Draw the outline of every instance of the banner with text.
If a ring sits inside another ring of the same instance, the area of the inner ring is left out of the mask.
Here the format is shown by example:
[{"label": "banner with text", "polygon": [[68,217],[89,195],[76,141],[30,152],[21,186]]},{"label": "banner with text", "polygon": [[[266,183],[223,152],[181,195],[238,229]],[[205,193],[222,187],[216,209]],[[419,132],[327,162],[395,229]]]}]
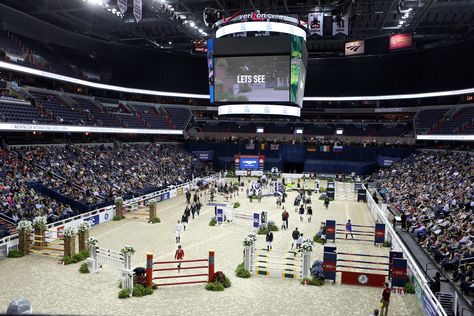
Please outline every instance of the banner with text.
[{"label": "banner with text", "polygon": [[308,25],[310,32],[311,35],[316,34],[322,36],[323,36],[323,28],[324,14],[321,12],[310,12],[312,13],[308,13]]},{"label": "banner with text", "polygon": [[133,12],[135,19],[138,24],[142,18],[142,0],[134,0],[133,5]]},{"label": "banner with text", "polygon": [[117,5],[121,13],[124,14],[127,10],[127,0],[117,0]]},{"label": "banner with text", "polygon": [[345,16],[344,16],[339,19],[335,16],[331,17],[333,18],[332,32],[332,36],[334,36],[341,33],[347,36],[349,33],[349,16],[347,15]]}]

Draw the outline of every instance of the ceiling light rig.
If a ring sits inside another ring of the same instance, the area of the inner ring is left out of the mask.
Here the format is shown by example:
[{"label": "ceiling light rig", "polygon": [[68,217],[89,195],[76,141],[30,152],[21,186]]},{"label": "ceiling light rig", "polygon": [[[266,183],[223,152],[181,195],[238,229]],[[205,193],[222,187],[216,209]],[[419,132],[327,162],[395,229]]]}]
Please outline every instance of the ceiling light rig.
[{"label": "ceiling light rig", "polygon": [[105,9],[108,12],[118,17],[123,19],[124,16],[116,6],[110,6],[108,2],[110,1],[102,0],[82,0],[82,2]]}]

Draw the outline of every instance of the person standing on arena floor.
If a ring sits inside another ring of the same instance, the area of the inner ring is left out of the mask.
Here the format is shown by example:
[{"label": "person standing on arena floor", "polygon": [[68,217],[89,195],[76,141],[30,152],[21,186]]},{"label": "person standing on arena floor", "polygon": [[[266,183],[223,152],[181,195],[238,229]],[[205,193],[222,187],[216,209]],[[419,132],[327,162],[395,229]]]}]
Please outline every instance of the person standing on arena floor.
[{"label": "person standing on arena floor", "polygon": [[311,205],[309,205],[307,209],[308,221],[308,223],[311,223],[311,221],[313,213]]},{"label": "person standing on arena floor", "polygon": [[272,231],[268,231],[266,235],[267,249],[268,252],[271,248],[272,250],[273,235]]},{"label": "person standing on arena floor", "polygon": [[189,190],[189,188],[186,192],[185,196],[186,196],[187,205],[188,204],[190,204],[191,194]]},{"label": "person standing on arena floor", "polygon": [[305,210],[303,205],[300,205],[299,212],[300,218],[300,222],[303,222],[303,218],[304,216]]},{"label": "person standing on arena floor", "polygon": [[324,205],[326,209],[328,209],[330,201],[328,196],[326,196],[324,200]]},{"label": "person standing on arena floor", "polygon": [[183,225],[183,231],[187,230],[186,229],[187,223],[188,223],[188,219],[185,213],[182,216],[181,221]]},{"label": "person standing on arena floor", "polygon": [[349,234],[350,234],[353,240],[354,238],[352,231],[352,224],[350,219],[349,218],[345,226],[346,228],[346,240]]},{"label": "person standing on arena floor", "polygon": [[191,209],[192,219],[196,218],[195,217],[196,209],[196,205],[194,203],[191,205]]},{"label": "person standing on arena floor", "polygon": [[198,199],[198,202],[196,204],[196,212],[198,216],[200,215],[201,205],[200,201]]},{"label": "person standing on arena floor", "polygon": [[299,233],[298,228],[294,228],[296,229],[292,232],[292,236],[293,242],[291,246],[291,250],[295,246],[300,235],[300,231]]},{"label": "person standing on arena floor", "polygon": [[303,234],[301,233],[296,241],[296,249],[300,249],[301,247],[301,245],[303,241]]},{"label": "person standing on arena floor", "polygon": [[284,230],[287,230],[288,229],[288,225],[289,213],[284,209],[283,208],[282,217],[282,222],[283,222],[282,226]]},{"label": "person standing on arena floor", "polygon": [[368,316],[379,316],[379,311],[380,310],[376,309]]},{"label": "person standing on arena floor", "polygon": [[180,243],[181,241],[180,239],[182,231],[183,231],[183,226],[179,220],[178,219],[176,226],[175,237],[176,235],[176,243]]},{"label": "person standing on arena floor", "polygon": [[380,301],[382,306],[380,316],[388,316],[388,307],[390,302],[390,298],[391,290],[389,286],[389,283],[385,283],[385,288],[384,288],[382,293],[382,297]]},{"label": "person standing on arena floor", "polygon": [[[180,261],[184,259],[184,250],[183,250],[181,245],[178,245],[178,248],[175,253],[175,260]],[[178,263],[177,267],[178,269],[178,273],[180,272],[181,264],[182,263]]]}]

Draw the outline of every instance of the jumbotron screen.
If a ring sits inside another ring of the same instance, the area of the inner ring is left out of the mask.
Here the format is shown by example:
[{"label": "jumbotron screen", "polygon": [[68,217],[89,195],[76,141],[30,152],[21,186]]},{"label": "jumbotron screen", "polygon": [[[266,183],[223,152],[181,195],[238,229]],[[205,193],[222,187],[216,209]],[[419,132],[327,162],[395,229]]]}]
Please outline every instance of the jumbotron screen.
[{"label": "jumbotron screen", "polygon": [[290,102],[290,56],[241,56],[237,57],[214,57],[214,98],[215,102]]}]

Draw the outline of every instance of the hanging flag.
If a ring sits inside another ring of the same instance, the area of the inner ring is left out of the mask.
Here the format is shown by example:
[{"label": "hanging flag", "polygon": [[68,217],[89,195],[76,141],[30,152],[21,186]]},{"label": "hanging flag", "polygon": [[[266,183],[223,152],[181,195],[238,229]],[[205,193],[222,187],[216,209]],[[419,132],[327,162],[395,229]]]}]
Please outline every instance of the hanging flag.
[{"label": "hanging flag", "polygon": [[308,146],[307,149],[308,152],[316,152],[316,147],[314,146]]},{"label": "hanging flag", "polygon": [[343,146],[338,145],[334,145],[333,148],[333,152],[342,152],[343,150]]},{"label": "hanging flag", "polygon": [[279,149],[279,144],[271,144],[270,146],[270,150],[274,150],[278,151]]},{"label": "hanging flag", "polygon": [[135,19],[138,24],[142,18],[142,0],[133,0],[133,12]]},{"label": "hanging flag", "polygon": [[308,13],[308,26],[311,35],[316,34],[322,36],[323,36],[323,26],[324,14],[321,12],[310,12],[312,13]]},{"label": "hanging flag", "polygon": [[124,14],[127,10],[128,3],[127,5],[127,0],[117,0],[117,4],[119,9],[122,14]]},{"label": "hanging flag", "polygon": [[337,34],[341,33],[347,36],[349,33],[349,16],[347,15],[345,16],[344,16],[339,19],[338,20],[335,15],[334,17],[333,15],[332,36],[338,35]]},{"label": "hanging flag", "polygon": [[320,147],[320,151],[323,152],[330,152],[331,150],[331,146],[329,145],[321,145]]},{"label": "hanging flag", "polygon": [[267,147],[266,143],[261,143],[260,146],[260,150],[266,150],[267,148]]},{"label": "hanging flag", "polygon": [[251,150],[255,149],[255,144],[253,143],[249,143],[251,144],[246,144],[246,148],[247,150]]}]

